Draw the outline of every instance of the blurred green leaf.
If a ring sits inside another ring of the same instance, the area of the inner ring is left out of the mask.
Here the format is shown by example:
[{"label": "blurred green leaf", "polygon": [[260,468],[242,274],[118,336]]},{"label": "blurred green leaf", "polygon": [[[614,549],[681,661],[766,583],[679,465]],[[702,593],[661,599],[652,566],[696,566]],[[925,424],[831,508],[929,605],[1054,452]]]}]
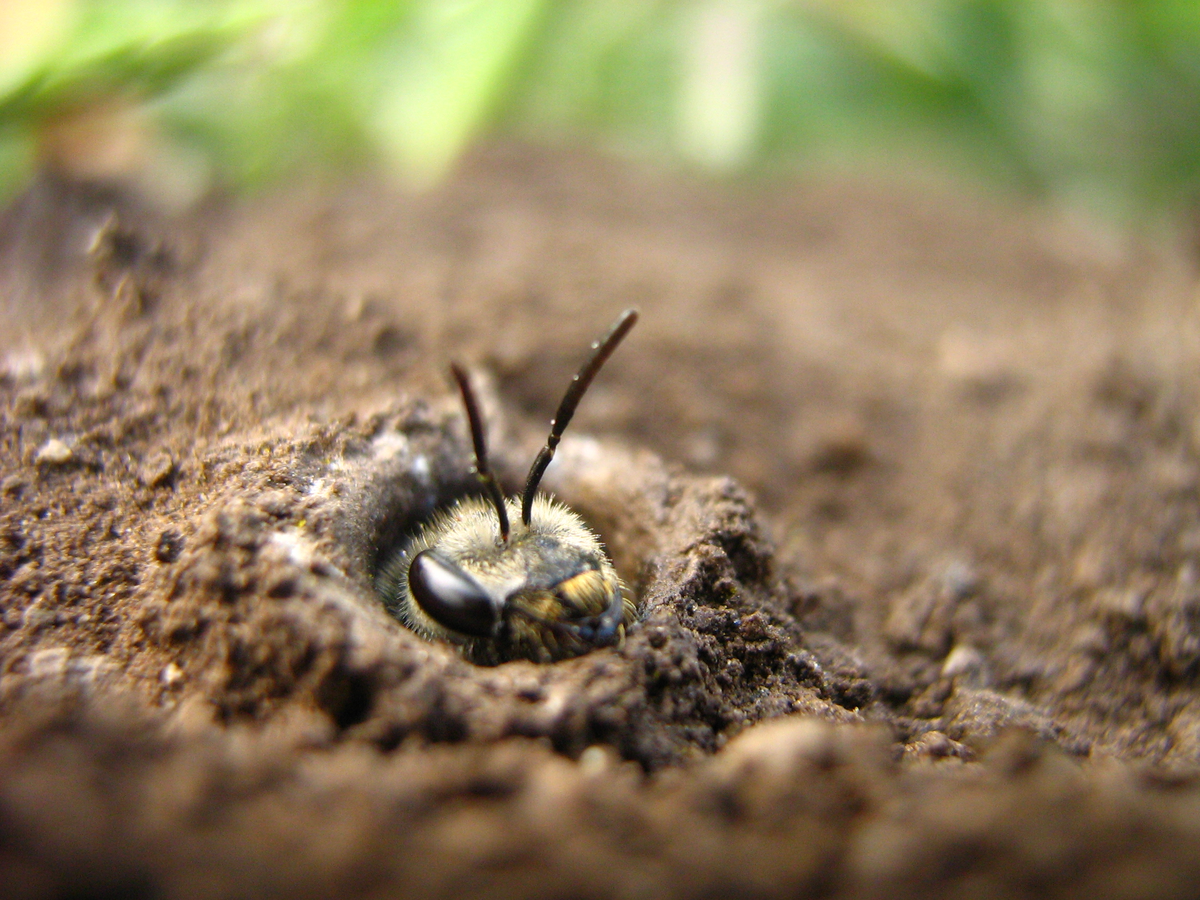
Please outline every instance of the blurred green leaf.
[{"label": "blurred green leaf", "polygon": [[14,80],[0,95],[0,123],[26,122],[117,94],[136,93],[146,97],[162,92],[185,76],[192,73],[239,39],[258,18],[247,14],[250,5],[239,4],[238,14],[220,13],[215,5],[198,15],[194,4],[141,3],[129,4],[77,3],[79,14],[73,28],[20,78]]},{"label": "blurred green leaf", "polygon": [[395,49],[389,78],[380,98],[375,128],[405,171],[423,182],[438,178],[485,123],[517,70],[520,57],[532,42],[545,0],[454,0],[450,2],[420,4]]},{"label": "blurred green leaf", "polygon": [[1193,1],[1063,0],[857,0],[659,0],[635,5],[594,0],[294,0],[228,0],[199,4],[177,0],[53,0],[39,29],[3,69],[0,81],[0,184],[17,184],[27,171],[39,123],[112,99],[141,104],[160,138],[190,158],[202,158],[223,180],[245,187],[304,172],[386,163],[409,180],[425,184],[442,176],[472,142],[499,132],[530,139],[585,142],[677,159],[684,164],[767,172],[836,160],[867,165],[949,167],[1038,196],[1068,198],[1121,214],[1200,200],[1200,5]]}]

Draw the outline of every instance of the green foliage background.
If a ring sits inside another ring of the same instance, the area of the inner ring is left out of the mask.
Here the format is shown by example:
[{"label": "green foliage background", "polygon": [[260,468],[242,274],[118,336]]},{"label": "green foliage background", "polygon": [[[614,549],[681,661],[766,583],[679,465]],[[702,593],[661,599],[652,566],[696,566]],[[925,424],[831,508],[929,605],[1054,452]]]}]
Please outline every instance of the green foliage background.
[{"label": "green foliage background", "polygon": [[406,181],[424,185],[441,178],[472,143],[497,132],[532,140],[605,146],[727,176],[773,178],[798,166],[828,165],[946,168],[1050,200],[1068,200],[1123,215],[1194,206],[1200,181],[1200,2],[1075,2],[1071,0],[855,0],[721,0],[627,3],[604,0],[295,0],[122,0],[43,0],[8,5],[22,13],[0,38],[0,197],[17,190],[48,157],[55,125],[94,107],[134,109],[164,159],[202,169],[205,179],[247,189],[286,177],[382,164]]}]

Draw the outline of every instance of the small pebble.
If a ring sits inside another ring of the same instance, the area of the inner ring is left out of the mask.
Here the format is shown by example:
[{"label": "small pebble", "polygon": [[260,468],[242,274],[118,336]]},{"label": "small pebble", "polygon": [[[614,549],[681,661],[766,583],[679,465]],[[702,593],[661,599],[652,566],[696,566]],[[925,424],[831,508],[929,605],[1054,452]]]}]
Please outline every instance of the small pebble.
[{"label": "small pebble", "polygon": [[70,447],[60,439],[52,438],[45,443],[37,452],[34,459],[35,463],[41,465],[61,465],[70,461],[74,455]]},{"label": "small pebble", "polygon": [[968,644],[959,644],[952,649],[945,659],[941,671],[942,677],[950,678],[979,675],[984,665],[984,658],[978,650]]},{"label": "small pebble", "polygon": [[584,750],[579,759],[579,766],[581,773],[588,777],[595,777],[603,774],[610,766],[609,752],[599,745],[592,745]]},{"label": "small pebble", "polygon": [[28,670],[30,675],[35,678],[61,678],[66,676],[69,658],[68,650],[57,646],[34,651],[28,658]]},{"label": "small pebble", "polygon": [[13,351],[6,355],[0,363],[0,373],[15,382],[26,382],[35,380],[41,377],[45,369],[45,360],[41,353],[34,350],[25,349]]},{"label": "small pebble", "polygon": [[183,671],[176,663],[172,662],[167,664],[162,670],[160,674],[160,679],[163,685],[168,688],[173,687],[181,681],[183,677]]},{"label": "small pebble", "polygon": [[57,612],[43,603],[35,603],[26,610],[23,617],[23,625],[30,630],[35,630],[55,625],[57,621]]},{"label": "small pebble", "polygon": [[171,455],[165,452],[157,452],[148,457],[139,468],[137,475],[139,481],[145,486],[153,488],[159,487],[169,482],[175,472],[175,463]]},{"label": "small pebble", "polygon": [[947,598],[956,603],[961,602],[978,592],[981,582],[980,576],[970,564],[963,560],[950,560],[940,574],[941,587]]}]

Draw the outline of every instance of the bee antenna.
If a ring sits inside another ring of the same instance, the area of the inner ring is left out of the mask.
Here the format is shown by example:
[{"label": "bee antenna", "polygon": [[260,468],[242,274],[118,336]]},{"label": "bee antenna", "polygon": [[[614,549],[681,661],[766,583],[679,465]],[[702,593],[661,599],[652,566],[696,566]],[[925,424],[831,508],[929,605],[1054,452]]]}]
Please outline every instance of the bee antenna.
[{"label": "bee antenna", "polygon": [[556,448],[580,401],[595,376],[622,340],[636,323],[639,314],[636,309],[628,309],[618,318],[605,337],[592,344],[592,355],[574,377],[565,394],[551,423],[551,430],[545,446],[538,453],[528,475],[522,498],[522,520],[527,527],[530,523],[533,501],[544,472],[553,458]]},{"label": "bee antenna", "polygon": [[451,364],[451,372],[460,390],[466,410],[474,448],[475,460],[475,470],[497,512],[501,538],[504,543],[508,542],[510,531],[508,517],[502,492],[498,482],[488,466],[486,445],[482,419],[476,398],[464,369],[456,364]]}]

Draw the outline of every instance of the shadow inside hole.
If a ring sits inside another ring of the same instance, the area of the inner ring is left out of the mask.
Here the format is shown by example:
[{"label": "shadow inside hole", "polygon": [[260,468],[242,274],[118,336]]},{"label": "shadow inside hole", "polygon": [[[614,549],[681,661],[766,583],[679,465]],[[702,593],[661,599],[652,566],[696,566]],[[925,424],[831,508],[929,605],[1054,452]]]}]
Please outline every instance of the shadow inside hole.
[{"label": "shadow inside hole", "polygon": [[464,498],[480,494],[480,487],[457,448],[446,447],[439,442],[383,459],[372,459],[346,471],[339,493],[342,497],[334,530],[336,539],[346,553],[350,573],[375,596],[375,584],[380,569],[409,543],[413,536],[435,515]]}]

